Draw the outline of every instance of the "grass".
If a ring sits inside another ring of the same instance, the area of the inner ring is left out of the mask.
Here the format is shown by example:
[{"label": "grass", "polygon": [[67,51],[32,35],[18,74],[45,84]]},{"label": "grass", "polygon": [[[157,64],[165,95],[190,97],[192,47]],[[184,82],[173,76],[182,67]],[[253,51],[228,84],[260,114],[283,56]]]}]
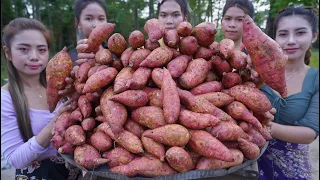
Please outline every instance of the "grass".
[{"label": "grass", "polygon": [[[319,69],[319,50],[317,49],[313,49],[312,56],[310,60],[310,66]],[[4,79],[8,78],[7,77],[7,74],[5,65],[4,60],[4,55],[2,51],[1,52],[1,85],[2,87],[5,83]]]}]

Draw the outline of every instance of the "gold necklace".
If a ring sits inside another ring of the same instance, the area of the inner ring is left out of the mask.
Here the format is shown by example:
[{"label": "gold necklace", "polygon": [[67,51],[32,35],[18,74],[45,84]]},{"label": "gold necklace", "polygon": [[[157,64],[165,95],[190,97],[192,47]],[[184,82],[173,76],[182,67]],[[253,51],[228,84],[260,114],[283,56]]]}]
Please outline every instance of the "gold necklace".
[{"label": "gold necklace", "polygon": [[288,78],[285,80],[287,81],[296,75],[300,73],[301,73],[304,68],[303,68],[300,70],[295,72]]}]

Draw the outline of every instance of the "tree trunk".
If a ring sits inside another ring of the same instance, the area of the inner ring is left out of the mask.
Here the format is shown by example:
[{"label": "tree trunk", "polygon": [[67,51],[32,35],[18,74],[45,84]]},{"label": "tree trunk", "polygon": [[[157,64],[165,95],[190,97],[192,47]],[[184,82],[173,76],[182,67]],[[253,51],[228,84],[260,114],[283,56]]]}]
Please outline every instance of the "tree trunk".
[{"label": "tree trunk", "polygon": [[38,0],[34,0],[35,4],[35,19],[39,20],[40,22],[41,20],[40,15],[40,11],[39,8],[40,10],[39,5],[39,1]]},{"label": "tree trunk", "polygon": [[216,27],[219,27],[219,22],[221,18],[220,19],[221,14],[220,16],[221,2],[221,0],[218,0],[217,3],[218,7],[217,8],[218,13],[216,21]]},{"label": "tree trunk", "polygon": [[274,39],[274,35],[273,33],[274,29],[273,28],[273,24],[275,19],[273,15],[273,10],[274,6],[273,5],[275,2],[275,0],[270,0],[270,9],[268,15],[266,27],[265,32],[267,35],[273,39]]},{"label": "tree trunk", "polygon": [[134,3],[134,19],[135,29],[137,29],[138,31],[139,27],[138,14],[138,12],[137,3]]},{"label": "tree trunk", "polygon": [[149,19],[154,18],[154,1],[153,0],[149,0]]}]

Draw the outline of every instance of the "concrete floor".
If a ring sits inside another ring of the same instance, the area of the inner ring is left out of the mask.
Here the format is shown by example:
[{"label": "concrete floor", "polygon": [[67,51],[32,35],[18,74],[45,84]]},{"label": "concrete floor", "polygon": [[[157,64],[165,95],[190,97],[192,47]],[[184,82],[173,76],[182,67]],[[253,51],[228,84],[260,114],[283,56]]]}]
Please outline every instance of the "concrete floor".
[{"label": "concrete floor", "polygon": [[[310,158],[312,161],[313,176],[312,177],[313,180],[319,180],[319,136],[314,142],[310,144]],[[14,168],[11,168],[7,169],[1,170],[1,180],[13,180],[14,178],[15,170]],[[5,162],[3,161],[1,161],[1,168],[5,165]]]}]

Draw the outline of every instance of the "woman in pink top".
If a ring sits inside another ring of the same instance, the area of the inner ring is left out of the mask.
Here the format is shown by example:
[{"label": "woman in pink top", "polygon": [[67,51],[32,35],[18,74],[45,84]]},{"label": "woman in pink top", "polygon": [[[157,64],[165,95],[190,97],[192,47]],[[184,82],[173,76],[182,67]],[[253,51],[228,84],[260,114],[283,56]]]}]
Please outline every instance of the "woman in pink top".
[{"label": "woman in pink top", "polygon": [[65,104],[59,103],[56,110],[52,113],[49,112],[46,100],[46,78],[45,71],[49,58],[49,49],[51,41],[50,33],[43,24],[36,20],[25,18],[16,18],[9,23],[3,30],[3,48],[8,75],[8,83],[1,87],[1,152],[11,166],[16,167],[16,179],[30,179],[73,179],[68,175],[72,172],[65,168],[63,159],[57,155],[57,151],[50,142],[55,119],[63,112],[71,109],[69,100]]}]

